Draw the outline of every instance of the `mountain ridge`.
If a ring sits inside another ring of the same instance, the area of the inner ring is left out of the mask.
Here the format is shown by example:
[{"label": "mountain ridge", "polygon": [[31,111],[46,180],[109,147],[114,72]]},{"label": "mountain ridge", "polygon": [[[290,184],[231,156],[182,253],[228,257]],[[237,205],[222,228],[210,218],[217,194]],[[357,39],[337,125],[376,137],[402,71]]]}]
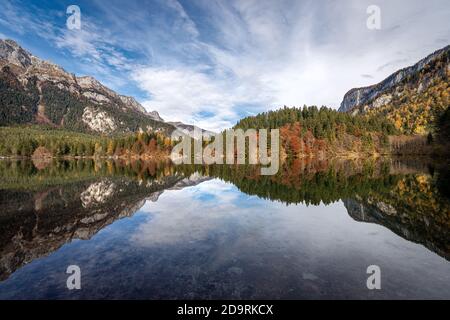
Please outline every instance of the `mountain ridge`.
[{"label": "mountain ridge", "polygon": [[122,95],[109,88],[91,76],[77,76],[66,71],[61,67],[48,61],[42,60],[23,48],[16,41],[8,39],[4,40],[0,39],[0,125],[32,123],[43,124],[81,132],[107,134],[123,133],[141,131],[161,131],[168,135],[178,129],[184,134],[190,134],[185,127],[191,126],[180,122],[178,126],[163,120],[157,111],[147,111],[134,97]]},{"label": "mountain ridge", "polygon": [[[390,100],[386,97],[382,97],[383,94],[394,86],[399,84],[409,76],[413,74],[421,71],[433,61],[445,54],[448,56],[450,49],[450,45],[435,51],[415,64],[411,66],[403,68],[395,72],[380,82],[373,85],[350,89],[345,95],[338,111],[345,112],[351,111],[357,107],[366,105],[369,107],[377,107],[385,104]],[[447,59],[447,70],[449,67]],[[423,86],[427,84],[422,83]]]}]

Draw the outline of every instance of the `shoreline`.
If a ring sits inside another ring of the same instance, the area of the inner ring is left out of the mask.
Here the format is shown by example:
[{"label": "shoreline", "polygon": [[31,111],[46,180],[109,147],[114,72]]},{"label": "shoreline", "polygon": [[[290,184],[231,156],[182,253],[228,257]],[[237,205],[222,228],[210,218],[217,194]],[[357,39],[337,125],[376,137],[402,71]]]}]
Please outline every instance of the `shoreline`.
[{"label": "shoreline", "polygon": [[[445,158],[449,154],[441,153],[443,154],[429,153],[404,154],[390,153],[374,153],[372,154],[368,153],[360,154],[352,152],[347,153],[312,154],[303,154],[289,159],[286,157],[280,158],[281,162],[283,163],[289,160],[302,159],[309,159],[324,160],[331,159],[354,160],[368,159],[389,158],[406,158],[415,157],[435,159],[436,158],[441,159]],[[27,160],[45,161],[56,160],[136,160],[144,161],[149,160],[163,161],[171,159],[170,155],[155,155],[153,156],[50,156],[41,157],[31,156],[0,156],[0,160],[16,160],[14,161]]]}]

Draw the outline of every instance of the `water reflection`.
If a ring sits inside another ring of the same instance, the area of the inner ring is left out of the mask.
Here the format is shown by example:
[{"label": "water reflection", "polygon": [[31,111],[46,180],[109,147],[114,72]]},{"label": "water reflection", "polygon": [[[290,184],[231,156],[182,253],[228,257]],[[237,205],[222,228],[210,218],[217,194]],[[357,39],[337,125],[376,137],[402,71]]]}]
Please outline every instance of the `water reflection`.
[{"label": "water reflection", "polygon": [[[259,176],[257,167],[237,166],[174,166],[169,163],[96,161],[79,161],[36,164],[28,162],[0,162],[0,280],[0,298],[386,298],[450,298],[450,274],[449,257],[450,203],[445,191],[446,167],[405,161],[316,161],[300,160],[288,164],[274,177]],[[386,278],[382,292],[368,291],[365,286],[366,267],[371,264],[380,265]],[[83,290],[76,292],[65,289],[65,268],[70,264],[79,264],[83,271]]]}]

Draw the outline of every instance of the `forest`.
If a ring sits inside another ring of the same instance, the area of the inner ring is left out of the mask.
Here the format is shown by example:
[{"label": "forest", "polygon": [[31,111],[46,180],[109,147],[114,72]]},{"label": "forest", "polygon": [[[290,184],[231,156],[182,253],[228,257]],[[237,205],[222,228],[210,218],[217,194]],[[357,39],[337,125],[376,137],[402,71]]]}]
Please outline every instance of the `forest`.
[{"label": "forest", "polygon": [[142,132],[131,134],[122,134],[114,136],[97,136],[48,127],[38,126],[17,126],[15,127],[0,127],[0,156],[31,157],[31,156],[42,157],[118,157],[126,156],[135,157],[155,156],[162,153],[167,154],[170,152],[173,142],[163,134],[158,132]]},{"label": "forest", "polygon": [[362,153],[366,154],[381,153],[388,153],[388,137],[398,133],[394,125],[383,117],[360,115],[353,115],[336,111],[324,106],[320,108],[314,106],[299,108],[295,107],[289,108],[285,107],[278,110],[266,112],[240,120],[235,127],[244,129],[253,128],[265,128],[269,129],[280,128],[281,143],[285,154],[289,159],[314,154],[335,154]]},{"label": "forest", "polygon": [[364,111],[373,116],[383,117],[392,122],[400,133],[409,135],[414,134],[419,135],[434,134],[436,131],[436,123],[450,105],[450,95],[449,78],[450,72],[446,66],[449,64],[449,53],[445,52],[438,58],[431,61],[419,72],[409,76],[402,81],[397,87],[387,94],[391,97],[390,102],[383,106],[372,108]]},{"label": "forest", "polygon": [[[434,132],[427,135],[405,135],[388,119],[379,115],[363,114],[352,115],[324,107],[304,106],[303,108],[287,107],[241,119],[233,129],[280,129],[281,156],[289,161],[298,158],[316,156],[361,156],[397,154],[445,154],[450,136],[449,130],[450,112],[448,108],[434,123]],[[108,157],[167,158],[177,141],[173,141],[161,131],[155,131],[110,135],[92,135],[87,133],[75,132],[44,125],[18,125],[9,127],[0,127],[0,157],[38,157],[42,158],[59,157]]]}]

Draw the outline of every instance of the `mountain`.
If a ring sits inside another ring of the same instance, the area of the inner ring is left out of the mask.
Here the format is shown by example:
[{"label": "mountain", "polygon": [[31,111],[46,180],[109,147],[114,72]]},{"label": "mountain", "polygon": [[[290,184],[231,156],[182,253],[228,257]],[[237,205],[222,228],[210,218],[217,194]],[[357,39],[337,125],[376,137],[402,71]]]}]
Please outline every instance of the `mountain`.
[{"label": "mountain", "polygon": [[449,58],[450,46],[446,46],[423,59],[414,65],[397,71],[378,84],[366,87],[352,89],[346,93],[339,109],[340,112],[361,113],[366,113],[385,116],[394,123],[397,128],[404,133],[424,134],[433,130],[433,125],[436,120],[450,104],[450,92],[449,83],[450,67]]},{"label": "mountain", "polygon": [[211,131],[206,130],[198,127],[199,126],[185,124],[181,122],[167,122],[172,125],[178,130],[182,133],[194,137],[194,131],[196,130],[200,132],[200,131],[204,134],[209,136],[213,136],[217,134],[216,133]]},{"label": "mountain", "polygon": [[[123,133],[141,131],[159,131],[170,135],[178,126],[166,122],[161,118],[157,111],[147,112],[144,107],[132,97],[121,95],[106,87],[94,78],[89,76],[79,77],[67,72],[59,66],[35,57],[12,40],[0,40],[0,126],[5,126],[17,124],[43,124],[53,127],[88,133],[101,134]],[[180,127],[191,127],[180,123]],[[187,133],[184,128],[182,132]]]},{"label": "mountain", "polygon": [[173,131],[174,127],[161,121],[158,114],[148,113],[134,98],[121,95],[108,88],[92,77],[77,77],[58,66],[49,62],[41,60],[25,50],[12,40],[0,40],[0,125],[6,125],[28,123],[46,124],[55,127],[60,127],[76,131],[107,134],[112,133],[122,133],[140,130],[151,130],[169,132]]},{"label": "mountain", "polygon": [[[401,94],[394,89],[398,86],[406,83],[404,82],[417,83],[420,87],[421,93],[432,82],[433,78],[423,79],[418,79],[418,75],[426,69],[433,68],[433,71],[438,71],[435,76],[445,77],[446,71],[449,67],[448,57],[450,46],[448,46],[435,52],[412,66],[400,70],[394,73],[378,84],[366,87],[352,89],[346,93],[338,111],[345,112],[351,111],[358,107],[362,106],[366,108],[376,108],[389,103],[392,97],[382,97],[392,91],[394,91],[395,96]],[[447,63],[436,66],[437,61],[443,61]]]}]

